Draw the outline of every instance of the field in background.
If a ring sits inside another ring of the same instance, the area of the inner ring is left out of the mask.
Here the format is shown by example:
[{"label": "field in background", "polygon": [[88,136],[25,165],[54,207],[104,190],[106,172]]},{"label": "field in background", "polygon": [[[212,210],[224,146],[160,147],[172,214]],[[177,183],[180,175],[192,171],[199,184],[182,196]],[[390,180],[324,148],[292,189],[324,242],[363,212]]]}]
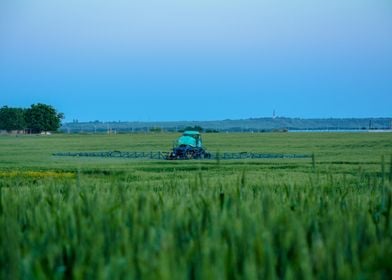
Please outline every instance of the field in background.
[{"label": "field in background", "polygon": [[92,151],[168,151],[177,134],[169,133],[94,135],[0,136],[0,185],[1,189],[0,220],[0,278],[106,278],[258,278],[387,278],[392,272],[391,182],[392,178],[392,133],[326,133],[204,134],[204,143],[210,152],[245,152],[315,154],[315,160],[305,159],[166,161],[92,158],[65,158],[52,156],[53,152]]}]

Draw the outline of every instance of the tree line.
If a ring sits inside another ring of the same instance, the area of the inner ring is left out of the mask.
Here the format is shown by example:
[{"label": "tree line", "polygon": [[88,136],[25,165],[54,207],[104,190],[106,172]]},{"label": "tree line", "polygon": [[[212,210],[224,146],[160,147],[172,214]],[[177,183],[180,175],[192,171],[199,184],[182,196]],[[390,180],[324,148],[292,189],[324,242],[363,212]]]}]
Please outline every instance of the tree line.
[{"label": "tree line", "polygon": [[65,116],[61,113],[57,112],[55,108],[50,105],[40,103],[34,104],[29,108],[16,108],[12,107],[4,106],[0,109],[0,130],[5,130],[9,132],[15,130],[19,131],[23,130],[29,133],[40,133],[44,131],[57,131],[61,125],[61,121]]}]

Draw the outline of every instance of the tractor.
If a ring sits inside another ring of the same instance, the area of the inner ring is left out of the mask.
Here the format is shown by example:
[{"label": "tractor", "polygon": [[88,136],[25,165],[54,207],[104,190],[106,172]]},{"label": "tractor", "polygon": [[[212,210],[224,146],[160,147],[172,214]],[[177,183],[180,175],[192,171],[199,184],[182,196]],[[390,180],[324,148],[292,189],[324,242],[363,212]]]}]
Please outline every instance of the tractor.
[{"label": "tractor", "polygon": [[209,153],[203,148],[201,136],[200,132],[196,131],[184,131],[183,135],[178,138],[171,152],[168,154],[167,159],[171,160],[180,159],[198,159],[211,158],[211,154]]}]

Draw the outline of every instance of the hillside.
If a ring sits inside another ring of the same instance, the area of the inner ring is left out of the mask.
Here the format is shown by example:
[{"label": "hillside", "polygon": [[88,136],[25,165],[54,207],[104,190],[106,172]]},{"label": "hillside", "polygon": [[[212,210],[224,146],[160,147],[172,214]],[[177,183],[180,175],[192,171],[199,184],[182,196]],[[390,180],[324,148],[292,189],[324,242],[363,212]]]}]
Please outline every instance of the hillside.
[{"label": "hillside", "polygon": [[75,133],[102,132],[132,132],[155,131],[177,131],[182,130],[188,127],[200,126],[206,131],[212,131],[223,132],[228,131],[233,132],[252,131],[256,132],[310,130],[363,130],[388,129],[392,129],[392,118],[346,118],[310,119],[292,118],[278,117],[276,118],[255,118],[236,120],[229,119],[216,121],[184,121],[162,122],[102,122],[98,121],[92,122],[75,122],[63,124],[60,130],[63,132]]}]

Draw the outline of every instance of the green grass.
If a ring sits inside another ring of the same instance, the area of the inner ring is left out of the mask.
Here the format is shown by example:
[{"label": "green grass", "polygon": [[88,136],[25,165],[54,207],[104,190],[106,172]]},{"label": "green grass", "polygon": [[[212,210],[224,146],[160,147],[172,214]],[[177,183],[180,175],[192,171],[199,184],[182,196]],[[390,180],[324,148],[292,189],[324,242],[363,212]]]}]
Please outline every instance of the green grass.
[{"label": "green grass", "polygon": [[203,141],[211,152],[240,151],[282,153],[315,153],[315,163],[310,159],[283,159],[228,161],[167,161],[53,157],[51,153],[62,151],[99,151],[110,150],[167,151],[176,135],[171,134],[95,135],[69,135],[0,137],[0,279],[182,279],[186,278],[195,279],[388,279],[392,273],[392,169],[392,134],[352,133],[283,133],[279,134],[206,134]]}]

